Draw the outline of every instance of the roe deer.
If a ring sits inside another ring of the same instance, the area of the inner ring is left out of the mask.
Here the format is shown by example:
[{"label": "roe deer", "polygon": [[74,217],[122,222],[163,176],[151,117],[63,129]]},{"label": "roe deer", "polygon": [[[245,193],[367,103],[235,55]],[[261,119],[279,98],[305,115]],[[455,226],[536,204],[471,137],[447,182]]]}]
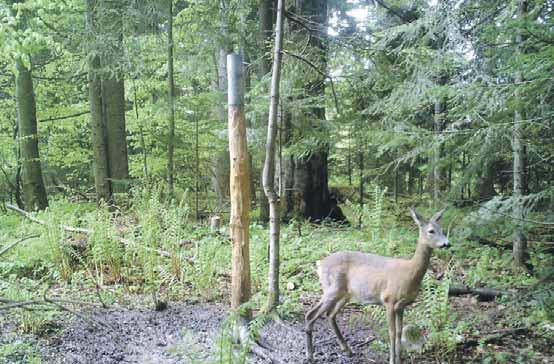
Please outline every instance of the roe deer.
[{"label": "roe deer", "polygon": [[337,325],[336,320],[337,313],[350,301],[357,301],[361,303],[382,305],[386,306],[390,343],[390,364],[400,364],[400,349],[404,308],[415,300],[421,285],[422,280],[429,265],[432,249],[447,247],[449,242],[438,223],[446,209],[437,212],[427,223],[414,209],[410,208],[411,215],[419,228],[419,235],[415,253],[411,259],[403,259],[386,257],[358,252],[343,251],[334,253],[318,262],[318,273],[323,292],[321,300],[307,313],[305,328],[307,344],[307,358],[310,363],[314,363],[313,354],[312,331],[314,322],[325,313],[343,351],[350,356],[352,353]]}]

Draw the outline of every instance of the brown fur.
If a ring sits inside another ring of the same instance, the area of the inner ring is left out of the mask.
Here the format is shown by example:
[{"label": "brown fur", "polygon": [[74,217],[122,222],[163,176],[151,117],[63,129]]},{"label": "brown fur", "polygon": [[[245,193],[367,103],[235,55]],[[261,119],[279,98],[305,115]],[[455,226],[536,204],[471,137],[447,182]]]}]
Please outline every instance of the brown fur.
[{"label": "brown fur", "polygon": [[389,326],[389,336],[391,340],[390,364],[400,364],[400,337],[402,330],[403,311],[406,306],[414,301],[419,291],[423,277],[428,267],[433,248],[448,246],[448,241],[438,223],[445,210],[440,211],[431,218],[429,222],[424,221],[415,211],[411,210],[412,216],[419,227],[419,237],[415,253],[411,259],[404,259],[381,256],[367,253],[348,251],[337,252],[317,262],[318,272],[323,293],[321,300],[306,314],[306,322],[307,354],[309,362],[313,362],[313,353],[312,332],[313,324],[322,314],[327,314],[328,320],[342,348],[348,355],[352,353],[338,328],[335,318],[337,314],[348,302],[355,301],[366,304],[374,304],[386,306]]}]

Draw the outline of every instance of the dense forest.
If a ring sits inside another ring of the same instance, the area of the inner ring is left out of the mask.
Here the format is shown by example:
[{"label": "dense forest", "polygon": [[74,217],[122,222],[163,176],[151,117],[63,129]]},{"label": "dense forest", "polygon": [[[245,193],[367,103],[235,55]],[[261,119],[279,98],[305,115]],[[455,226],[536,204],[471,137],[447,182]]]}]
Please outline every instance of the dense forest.
[{"label": "dense forest", "polygon": [[554,0],[0,0],[0,363],[388,363],[510,363],[554,363]]}]

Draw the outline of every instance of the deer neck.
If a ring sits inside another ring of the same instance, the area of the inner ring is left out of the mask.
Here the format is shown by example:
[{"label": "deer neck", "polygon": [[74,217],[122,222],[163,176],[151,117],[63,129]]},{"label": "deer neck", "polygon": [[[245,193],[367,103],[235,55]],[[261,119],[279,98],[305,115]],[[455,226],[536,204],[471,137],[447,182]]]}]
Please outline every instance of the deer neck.
[{"label": "deer neck", "polygon": [[426,272],[429,265],[430,259],[432,253],[432,249],[426,244],[418,240],[415,253],[414,254],[410,261],[413,271],[415,280],[421,281]]}]

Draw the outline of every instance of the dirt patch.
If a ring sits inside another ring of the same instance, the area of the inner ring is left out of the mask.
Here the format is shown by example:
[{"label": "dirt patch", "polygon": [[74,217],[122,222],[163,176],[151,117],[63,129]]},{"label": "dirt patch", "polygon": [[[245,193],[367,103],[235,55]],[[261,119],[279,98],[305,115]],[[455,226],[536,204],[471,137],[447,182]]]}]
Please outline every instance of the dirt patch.
[{"label": "dirt patch", "polygon": [[[14,326],[4,323],[0,337],[0,344],[20,342],[33,346],[42,358],[42,363],[95,364],[138,363],[142,364],[221,363],[232,362],[222,358],[221,333],[229,311],[228,305],[217,303],[171,303],[168,309],[159,312],[149,309],[114,307],[105,310],[99,309],[86,313],[94,320],[109,325],[110,329],[97,329],[75,317],[65,316],[49,324],[47,329],[39,336],[27,335],[18,337]],[[386,339],[376,335],[363,313],[354,307],[348,306],[338,317],[338,323],[347,341],[355,353],[351,358],[343,355],[332,331],[324,318],[317,321],[314,327],[315,358],[318,364],[327,363],[347,364],[364,363],[387,363],[386,345],[381,345],[381,352],[369,344]],[[503,335],[484,347],[461,344],[450,362],[457,363],[480,362],[483,351],[516,353],[534,344],[540,353],[525,360],[529,363],[549,363],[552,358],[552,348],[527,331],[522,334]],[[262,343],[267,344],[274,357],[285,363],[305,363],[305,339],[302,330],[302,317],[284,324],[273,322],[266,324],[260,334]],[[481,304],[470,298],[460,298],[452,301],[452,307],[465,316],[476,315],[474,323],[493,327],[492,322],[499,319],[499,308],[493,303]],[[405,352],[406,362],[429,363],[436,362],[430,354],[412,355],[410,359]],[[265,364],[269,362],[251,354],[248,358],[248,363]],[[7,362],[28,363],[24,357],[13,357]]]},{"label": "dirt patch", "polygon": [[[120,307],[93,311],[88,314],[94,320],[109,325],[111,329],[96,329],[77,318],[67,317],[57,320],[54,325],[57,329],[40,338],[30,335],[16,339],[32,343],[39,353],[44,363],[62,363],[81,364],[100,363],[105,364],[128,363],[155,364],[202,363],[218,362],[219,356],[218,340],[222,326],[228,316],[229,306],[215,303],[200,303],[194,304],[172,303],[168,309],[160,312],[144,309],[126,309]],[[368,350],[369,343],[374,340],[369,327],[360,320],[354,319],[356,314],[347,311],[339,317],[338,322],[347,340],[355,353],[351,358],[343,355],[330,328],[325,320],[319,320],[314,328],[315,355],[318,363],[380,363],[385,361],[383,354]],[[267,324],[261,331],[262,342],[267,344],[275,357],[286,363],[304,363],[304,339],[301,322],[288,322],[286,326],[273,322]],[[267,361],[250,354],[248,362],[258,364],[267,363]],[[4,329],[0,341],[6,343],[16,338],[12,335],[10,340]]]}]

